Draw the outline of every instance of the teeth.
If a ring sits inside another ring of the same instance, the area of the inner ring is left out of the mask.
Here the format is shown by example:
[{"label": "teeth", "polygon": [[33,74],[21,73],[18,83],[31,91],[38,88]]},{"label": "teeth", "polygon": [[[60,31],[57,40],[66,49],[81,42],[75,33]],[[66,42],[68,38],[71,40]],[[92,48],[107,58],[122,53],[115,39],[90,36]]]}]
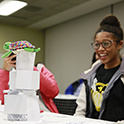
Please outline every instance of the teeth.
[{"label": "teeth", "polygon": [[101,57],[105,56],[107,54],[100,54]]}]

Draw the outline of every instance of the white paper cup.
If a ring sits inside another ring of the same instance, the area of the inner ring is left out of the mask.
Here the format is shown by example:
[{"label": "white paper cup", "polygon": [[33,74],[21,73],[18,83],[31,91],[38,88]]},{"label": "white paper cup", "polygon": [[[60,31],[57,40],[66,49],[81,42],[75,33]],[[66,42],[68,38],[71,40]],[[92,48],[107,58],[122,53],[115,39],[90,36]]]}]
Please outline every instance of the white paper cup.
[{"label": "white paper cup", "polygon": [[36,53],[34,52],[21,51],[17,53],[16,60],[16,70],[33,70],[35,59],[35,57]]}]

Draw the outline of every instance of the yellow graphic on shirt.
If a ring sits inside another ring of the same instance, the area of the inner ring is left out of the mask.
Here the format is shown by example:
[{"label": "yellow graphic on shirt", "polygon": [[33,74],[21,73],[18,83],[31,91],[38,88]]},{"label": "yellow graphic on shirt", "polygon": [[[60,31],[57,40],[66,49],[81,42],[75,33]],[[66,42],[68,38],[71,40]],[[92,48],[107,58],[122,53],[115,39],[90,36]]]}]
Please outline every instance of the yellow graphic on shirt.
[{"label": "yellow graphic on shirt", "polygon": [[95,106],[97,111],[99,112],[101,107],[102,99],[103,99],[102,95],[104,92],[104,91],[108,84],[106,84],[98,82],[99,83],[94,83],[91,90],[91,95]]}]

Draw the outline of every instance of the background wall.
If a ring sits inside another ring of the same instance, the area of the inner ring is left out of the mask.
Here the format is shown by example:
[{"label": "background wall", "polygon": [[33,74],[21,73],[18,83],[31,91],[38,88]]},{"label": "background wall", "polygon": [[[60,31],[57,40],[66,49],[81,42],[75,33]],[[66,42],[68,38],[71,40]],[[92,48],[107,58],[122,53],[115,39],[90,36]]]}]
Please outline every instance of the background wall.
[{"label": "background wall", "polygon": [[[73,82],[78,79],[80,78],[80,73],[89,68],[91,64],[92,54],[93,56],[93,51],[94,51],[91,46],[91,42],[93,42],[93,36],[98,27],[100,22],[103,18],[106,15],[111,13],[111,6],[110,6],[97,11],[93,12],[75,19],[69,21],[55,26],[50,28],[46,29],[45,34],[45,63],[47,67],[54,75],[60,89],[60,93],[64,93],[66,88]],[[120,3],[113,6],[113,10],[114,14],[118,16],[120,19],[123,28],[124,30],[124,18],[123,14],[124,10],[124,1]]]},{"label": "background wall", "polygon": [[[14,42],[20,40],[27,40],[37,47],[41,47],[39,48],[43,49],[36,54],[36,58],[35,62],[44,62],[44,35],[43,31],[34,30],[25,28],[18,27],[5,25],[0,25],[0,55],[6,52],[3,48],[4,43],[8,41]],[[0,68],[3,64],[3,58],[2,60],[0,56]]]}]

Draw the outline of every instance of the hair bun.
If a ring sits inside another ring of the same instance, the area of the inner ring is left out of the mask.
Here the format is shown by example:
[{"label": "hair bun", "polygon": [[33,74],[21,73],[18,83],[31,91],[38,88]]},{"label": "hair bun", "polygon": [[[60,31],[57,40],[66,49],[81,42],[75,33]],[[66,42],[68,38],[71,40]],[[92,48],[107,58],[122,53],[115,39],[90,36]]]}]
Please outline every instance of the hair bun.
[{"label": "hair bun", "polygon": [[117,26],[115,27],[120,27],[120,23],[117,18],[117,17],[113,15],[109,15],[107,16],[101,21],[100,26],[106,25]]}]

